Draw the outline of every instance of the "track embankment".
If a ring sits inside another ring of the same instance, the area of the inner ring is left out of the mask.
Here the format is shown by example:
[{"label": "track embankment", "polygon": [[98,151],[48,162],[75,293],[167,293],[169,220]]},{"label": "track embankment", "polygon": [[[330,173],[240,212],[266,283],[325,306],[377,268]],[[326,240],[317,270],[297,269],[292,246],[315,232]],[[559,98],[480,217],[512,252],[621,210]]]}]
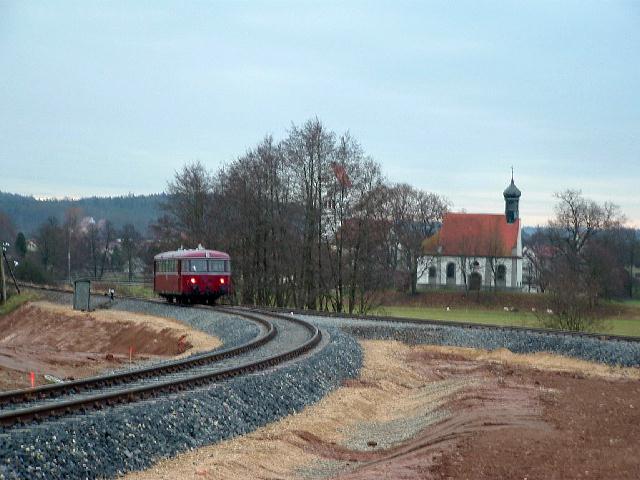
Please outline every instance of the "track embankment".
[{"label": "track embankment", "polygon": [[35,385],[49,384],[44,374],[63,380],[70,380],[94,375],[130,365],[130,360],[135,364],[172,358],[178,358],[221,347],[221,341],[216,337],[192,328],[176,320],[157,316],[102,309],[91,312],[74,311],[68,306],[41,301],[27,303],[11,313],[0,318],[0,329],[3,333],[0,339],[0,391],[30,387],[29,372],[34,372]]},{"label": "track embankment", "polygon": [[[632,451],[640,439],[638,409],[631,408],[639,391],[640,370],[633,368],[610,367],[548,354],[525,355],[460,348],[402,344],[398,342],[363,340],[364,364],[357,379],[350,380],[316,404],[252,433],[162,461],[147,471],[126,475],[127,480],[187,478],[231,479],[240,478],[327,479],[401,478],[406,479],[488,478],[576,478],[585,476],[585,470],[599,478],[637,478],[640,462]],[[591,388],[598,396],[588,395]]]},{"label": "track embankment", "polygon": [[[37,422],[22,427],[15,425],[0,432],[0,450],[6,462],[0,467],[0,474],[48,478],[65,478],[83,476],[114,476],[128,470],[146,466],[159,457],[250,431],[275,419],[293,412],[318,399],[338,385],[343,378],[353,375],[358,368],[359,348],[338,332],[327,336],[321,345],[322,336],[317,328],[297,318],[208,308],[187,308],[126,300],[119,304],[115,302],[112,308],[151,309],[169,314],[193,316],[199,325],[213,331],[220,330],[217,319],[233,320],[236,334],[243,322],[239,317],[263,317],[274,325],[277,336],[257,348],[206,367],[210,372],[198,372],[198,380],[174,389],[166,385],[150,397],[130,397],[139,394],[139,382],[134,387],[138,391],[132,392],[130,382],[125,385],[130,392],[116,392],[123,400],[136,402],[120,405],[120,399],[90,411],[69,411],[66,404],[59,419],[41,418],[43,408],[59,402],[57,397],[39,402],[36,407],[12,404],[4,410],[10,416],[17,408]],[[93,390],[80,394],[65,394],[64,402],[76,402],[81,396],[90,408],[96,408],[94,394]],[[144,378],[144,388],[158,389],[156,378]],[[319,350],[297,362],[282,363],[309,352],[319,345]],[[122,387],[108,387],[109,394]],[[70,444],[76,445],[71,452],[64,447]],[[160,383],[168,383],[163,376]]]}]

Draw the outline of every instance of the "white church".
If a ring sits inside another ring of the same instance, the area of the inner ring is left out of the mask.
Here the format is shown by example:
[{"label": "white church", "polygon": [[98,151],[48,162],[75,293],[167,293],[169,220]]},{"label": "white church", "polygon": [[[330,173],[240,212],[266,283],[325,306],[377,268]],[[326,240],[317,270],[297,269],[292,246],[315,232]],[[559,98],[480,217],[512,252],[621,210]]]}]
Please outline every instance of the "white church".
[{"label": "white church", "polygon": [[503,193],[505,201],[505,214],[495,214],[446,213],[440,230],[434,235],[423,242],[424,255],[419,262],[417,287],[421,290],[432,288],[454,288],[474,290],[495,288],[502,290],[522,290],[523,266],[521,227],[519,215],[519,201],[521,194],[512,177],[510,184]]}]

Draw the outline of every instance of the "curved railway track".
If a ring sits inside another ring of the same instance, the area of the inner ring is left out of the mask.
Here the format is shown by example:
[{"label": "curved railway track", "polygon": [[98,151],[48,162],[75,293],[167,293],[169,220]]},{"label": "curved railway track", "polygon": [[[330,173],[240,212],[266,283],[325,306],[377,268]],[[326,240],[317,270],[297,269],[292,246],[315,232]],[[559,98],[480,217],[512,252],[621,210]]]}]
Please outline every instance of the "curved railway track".
[{"label": "curved railway track", "polygon": [[[113,405],[137,401],[158,395],[194,388],[240,375],[251,373],[272,367],[304,354],[319,344],[322,338],[320,330],[308,322],[294,317],[271,312],[254,311],[243,309],[217,307],[216,311],[245,318],[262,325],[262,333],[257,337],[239,346],[223,350],[203,353],[184,358],[142,368],[29,389],[13,391],[0,394],[0,424],[5,428],[81,411],[106,408]],[[271,349],[276,351],[270,353],[268,347],[279,341],[280,345]],[[280,330],[289,330],[289,334],[280,334]]]},{"label": "curved railway track", "polygon": [[[511,331],[528,332],[546,335],[557,335],[571,337],[593,338],[598,340],[621,341],[639,343],[640,337],[600,333],[579,332],[544,328],[490,324],[468,322],[428,319],[420,319],[405,317],[392,317],[380,315],[365,315],[361,314],[355,315],[344,312],[340,313],[287,307],[260,307],[246,306],[248,310],[264,312],[280,313],[335,318],[357,321],[363,320],[423,325],[449,326],[473,329]],[[30,288],[70,293],[70,291],[56,288],[35,286],[28,284],[19,284],[26,288]],[[134,297],[119,297],[137,300],[166,303],[160,300],[141,299]]]},{"label": "curved railway track", "polygon": [[408,318],[409,317],[394,317],[367,315],[359,315],[355,316],[344,312],[340,313],[311,310],[304,310],[292,308],[272,307],[260,307],[259,311],[275,313],[292,313],[297,315],[336,318],[353,321],[373,321],[403,324],[430,325],[439,326],[448,326],[471,329],[523,332],[535,333],[545,335],[557,335],[569,337],[576,337],[591,338],[599,340],[632,342],[635,343],[640,343],[640,337],[598,333],[579,332],[544,328],[513,326],[467,322],[440,320]]},{"label": "curved railway track", "polygon": [[[347,320],[381,321],[402,324],[450,326],[472,329],[530,332],[538,334],[583,337],[612,341],[640,342],[640,338],[614,335],[584,333],[525,327],[479,324],[475,323],[376,316],[365,316],[349,317],[331,312],[263,307],[216,307],[217,311],[239,316],[262,325],[262,334],[240,346],[219,351],[206,353],[133,370],[30,389],[0,393],[0,425],[6,426],[61,415],[82,409],[98,409],[113,404],[130,402],[160,394],[195,387],[268,368],[307,352],[321,341],[321,333],[317,327],[293,314],[343,318]],[[304,341],[297,340],[292,347],[256,360],[219,368],[221,361],[239,356],[258,349],[274,340],[278,335],[278,329],[274,322],[282,322],[293,324],[307,331]],[[166,303],[161,301],[128,297],[118,297],[125,299],[153,303]],[[65,290],[24,285],[28,288],[48,290],[70,294]],[[203,305],[190,308],[211,308]]]}]

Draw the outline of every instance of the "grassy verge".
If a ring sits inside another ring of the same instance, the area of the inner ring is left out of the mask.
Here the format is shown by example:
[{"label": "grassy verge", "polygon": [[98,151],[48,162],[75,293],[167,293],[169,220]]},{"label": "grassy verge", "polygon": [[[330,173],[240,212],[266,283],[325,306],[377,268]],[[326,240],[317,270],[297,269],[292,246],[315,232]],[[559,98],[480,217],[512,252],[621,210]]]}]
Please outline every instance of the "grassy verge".
[{"label": "grassy verge", "polygon": [[24,293],[13,295],[6,300],[8,301],[4,304],[0,304],[0,316],[10,313],[28,301],[36,299],[36,295],[32,294]]},{"label": "grassy verge", "polygon": [[148,286],[140,285],[127,285],[121,284],[110,286],[107,284],[101,284],[100,288],[105,291],[109,288],[114,288],[116,297],[119,296],[130,296],[134,297],[151,299],[155,299],[159,298],[154,292],[152,287]]},{"label": "grassy verge", "polygon": [[[425,307],[383,306],[371,313],[375,315],[421,319],[440,320],[511,326],[541,327],[537,317],[532,312],[511,312],[500,310],[461,308],[453,308],[449,311],[443,308]],[[634,336],[640,336],[640,319],[633,314],[627,317],[619,316],[603,319],[604,325],[599,333]]]}]

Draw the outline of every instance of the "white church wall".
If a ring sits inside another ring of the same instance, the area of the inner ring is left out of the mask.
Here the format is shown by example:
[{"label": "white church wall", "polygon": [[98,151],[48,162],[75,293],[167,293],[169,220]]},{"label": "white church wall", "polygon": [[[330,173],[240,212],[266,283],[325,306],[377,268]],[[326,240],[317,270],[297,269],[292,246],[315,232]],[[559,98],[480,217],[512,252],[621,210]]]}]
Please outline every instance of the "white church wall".
[{"label": "white church wall", "polygon": [[[460,265],[460,257],[450,256],[441,256],[439,257],[424,257],[419,259],[418,268],[418,272],[422,274],[417,279],[417,284],[426,287],[430,285],[429,278],[429,267],[434,266],[436,269],[436,282],[430,286],[447,286],[447,265],[452,262],[455,266],[455,286],[464,287],[464,278],[462,269]],[[503,264],[505,268],[505,288],[522,288],[522,258],[507,257],[497,259],[496,267]],[[490,287],[494,285],[494,281],[493,274],[490,268],[489,258],[485,257],[478,257],[474,258],[467,258],[467,282],[472,272],[477,271],[482,277],[482,283],[483,287]],[[479,263],[474,269],[469,266],[474,260]]]}]

